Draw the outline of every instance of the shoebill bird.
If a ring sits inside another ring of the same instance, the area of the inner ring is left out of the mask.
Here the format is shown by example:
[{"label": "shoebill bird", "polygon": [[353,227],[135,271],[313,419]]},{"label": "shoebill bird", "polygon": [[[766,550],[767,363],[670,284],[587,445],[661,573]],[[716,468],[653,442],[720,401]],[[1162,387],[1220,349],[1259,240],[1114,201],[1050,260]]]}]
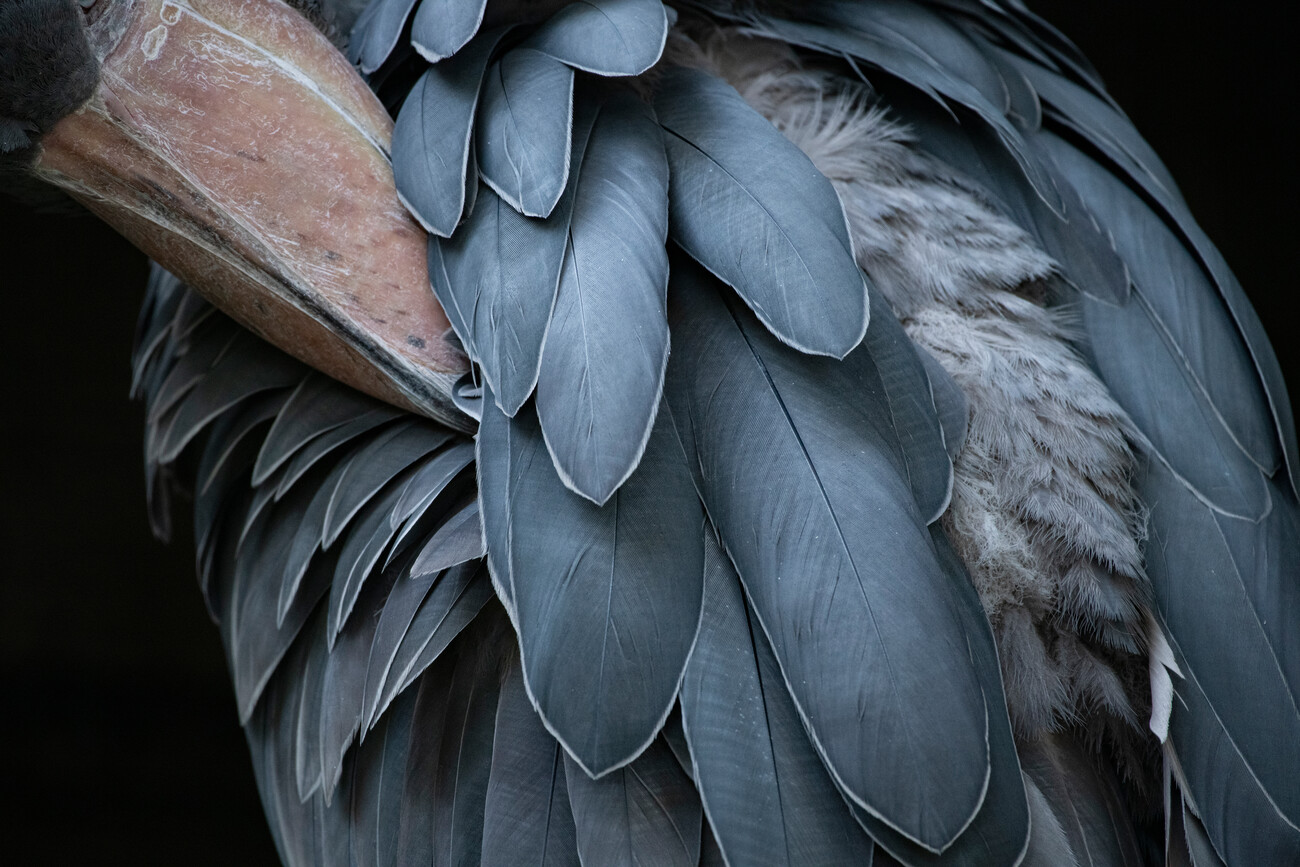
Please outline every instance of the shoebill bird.
[{"label": "shoebill bird", "polygon": [[0,9],[0,142],[8,169],[55,184],[156,259],[135,352],[136,393],[147,403],[146,468],[156,528],[167,532],[172,491],[192,492],[200,588],[222,636],[267,819],[286,864],[1260,865],[1300,863],[1300,520],[1295,429],[1278,366],[1255,313],[1161,164],[1071,44],[1016,0],[864,0],[860,2],[329,0],[286,6],[275,0],[12,0]]}]

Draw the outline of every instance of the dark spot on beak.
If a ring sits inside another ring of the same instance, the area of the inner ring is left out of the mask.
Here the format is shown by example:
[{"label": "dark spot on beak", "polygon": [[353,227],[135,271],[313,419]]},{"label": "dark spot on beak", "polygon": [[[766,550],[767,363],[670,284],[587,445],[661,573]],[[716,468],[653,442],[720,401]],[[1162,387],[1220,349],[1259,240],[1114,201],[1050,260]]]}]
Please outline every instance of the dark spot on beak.
[{"label": "dark spot on beak", "polygon": [[340,254],[334,251],[330,250],[326,250],[324,254],[325,258],[330,261],[335,261],[341,258]]},{"label": "dark spot on beak", "polygon": [[421,349],[425,348],[426,344],[424,339],[413,335],[408,335],[406,342],[412,346]]}]

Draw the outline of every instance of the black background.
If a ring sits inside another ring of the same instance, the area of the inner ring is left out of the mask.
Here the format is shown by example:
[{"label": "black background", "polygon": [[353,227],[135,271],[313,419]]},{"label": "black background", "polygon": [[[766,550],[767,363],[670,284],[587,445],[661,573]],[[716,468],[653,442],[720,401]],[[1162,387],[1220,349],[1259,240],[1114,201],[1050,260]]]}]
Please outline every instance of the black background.
[{"label": "black background", "polygon": [[[274,849],[265,830],[215,631],[196,592],[186,522],[170,547],[154,542],[147,529],[140,464],[142,409],[127,401],[129,348],[146,269],[143,257],[90,217],[50,216],[4,202],[0,215],[3,447],[0,451],[0,554],[7,565],[0,589],[0,788],[10,796],[3,843],[9,863],[109,862],[211,864],[275,864]],[[1110,0],[1058,0],[1031,4],[1081,45],[1140,129],[1167,162],[1199,220],[1221,248],[1258,308],[1292,384],[1297,381],[1300,351],[1286,329],[1291,323],[1296,247],[1295,32],[1263,4],[1135,3]]]}]

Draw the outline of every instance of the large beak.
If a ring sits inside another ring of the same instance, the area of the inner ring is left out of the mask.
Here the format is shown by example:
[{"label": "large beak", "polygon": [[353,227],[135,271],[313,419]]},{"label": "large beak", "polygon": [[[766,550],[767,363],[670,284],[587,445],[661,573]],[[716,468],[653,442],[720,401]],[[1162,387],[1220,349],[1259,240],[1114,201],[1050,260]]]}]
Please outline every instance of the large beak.
[{"label": "large beak", "polygon": [[397,200],[388,154],[392,124],[383,107],[329,41],[301,16],[277,0],[101,0],[93,10],[87,37],[101,64],[101,84],[89,103],[48,131],[35,169],[38,175],[66,190],[147,253],[254,332],[311,365],[371,395],[465,429],[472,424],[447,397],[467,361],[444,337],[449,326],[426,281],[426,236]]}]

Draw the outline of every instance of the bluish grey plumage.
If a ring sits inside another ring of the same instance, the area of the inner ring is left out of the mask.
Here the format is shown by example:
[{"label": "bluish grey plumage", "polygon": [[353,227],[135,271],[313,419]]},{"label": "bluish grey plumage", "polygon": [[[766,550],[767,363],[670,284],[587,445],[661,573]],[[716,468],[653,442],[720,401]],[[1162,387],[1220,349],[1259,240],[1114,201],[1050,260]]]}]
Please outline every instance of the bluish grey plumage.
[{"label": "bluish grey plumage", "polygon": [[276,470],[311,440],[352,420],[369,410],[383,405],[364,396],[351,393],[338,394],[331,380],[320,373],[307,377],[294,389],[261,446],[251,480],[254,485],[260,485]]},{"label": "bluish grey plumage", "polygon": [[[399,192],[443,238],[430,243],[430,278],[482,381],[478,443],[360,398],[267,348],[157,275],[138,342],[137,389],[150,400],[148,450],[153,495],[197,466],[195,515],[202,589],[222,632],[269,822],[286,863],[392,864],[410,860],[565,863],[741,863],[862,861],[915,864],[1014,864],[1022,852],[1051,863],[1139,863],[1159,833],[1147,816],[1164,717],[1169,863],[1290,863],[1300,856],[1297,612],[1296,447],[1285,391],[1259,324],[1167,175],[1074,47],[1016,3],[937,0],[789,4],[693,2],[661,59],[671,14],[651,0],[494,5],[488,20],[513,26],[501,58],[481,0],[379,0],[359,19],[351,51],[391,105],[419,78],[399,119],[394,154]],[[673,260],[673,352],[663,406],[665,235],[734,287],[738,297],[680,255]],[[499,134],[502,107],[537,87],[556,107]],[[539,143],[546,171],[513,174],[515,147]],[[705,508],[722,535],[703,591]],[[640,73],[654,71],[619,91],[591,77]],[[491,59],[499,77],[479,88]]]},{"label": "bluish grey plumage", "polygon": [[[491,190],[486,190],[461,231],[449,240],[429,239],[429,269],[431,285],[470,357],[479,365],[481,376],[492,389],[499,407],[512,416],[532,394],[537,380],[544,338],[550,321],[568,245],[572,193],[562,198],[547,220],[525,218]],[[589,127],[577,126],[573,156],[576,165],[580,165]]]},{"label": "bluish grey plumage", "polygon": [[[395,585],[380,611],[371,647],[366,675],[360,731],[363,739],[379,718],[383,710],[391,701],[397,690],[386,690],[395,657],[409,631],[412,622],[434,586],[444,577],[441,572],[414,577],[407,575]],[[463,568],[454,573],[461,580],[448,583],[463,583],[466,571],[472,574],[472,569]],[[398,670],[394,679],[400,683],[406,672]]]},{"label": "bluish grey plumage", "polygon": [[[485,481],[481,502],[491,495],[488,484],[504,485],[506,502],[482,508],[485,538],[498,583],[508,575],[526,682],[547,726],[588,773],[600,775],[625,765],[650,743],[670,710],[699,621],[703,561],[700,504],[668,420],[662,413],[653,430],[637,473],[600,507],[567,489],[553,471],[536,417],[526,408],[512,420],[485,402],[480,455]],[[506,446],[484,454],[488,442]]]},{"label": "bluish grey plumage", "polygon": [[1023,771],[1026,777],[1050,805],[1076,863],[1080,865],[1114,865],[1118,867],[1139,867],[1144,861],[1142,846],[1124,816],[1125,809],[1118,780],[1112,771],[1097,767],[1091,749],[1066,734],[1051,734],[1021,745],[1020,752]]},{"label": "bluish grey plumage", "polygon": [[660,0],[583,0],[585,2],[568,4],[537,29],[523,45],[553,57],[579,70],[604,76],[636,75],[649,69],[661,56],[668,30],[668,14]]},{"label": "bluish grey plumage", "polygon": [[367,721],[371,721],[385,710],[387,703],[415,682],[427,667],[435,661],[458,634],[475,619],[492,598],[493,593],[485,572],[478,563],[469,563],[446,571],[420,605],[393,657],[379,702],[372,713],[367,712]]},{"label": "bluish grey plumage", "polygon": [[1293,778],[1282,769],[1295,766],[1297,716],[1295,700],[1295,630],[1269,612],[1295,610],[1296,505],[1279,494],[1269,517],[1259,525],[1215,514],[1164,467],[1153,461],[1144,465],[1140,487],[1152,503],[1152,544],[1148,550],[1148,570],[1184,676],[1177,692],[1187,711],[1171,717],[1171,742],[1186,783],[1185,794],[1196,807],[1216,848],[1228,863],[1287,863],[1300,853],[1300,835],[1295,829],[1297,793]]},{"label": "bluish grey plumage", "polygon": [[409,466],[386,482],[381,492],[372,497],[348,521],[348,539],[340,540],[331,587],[329,603],[331,633],[329,639],[331,648],[345,622],[351,615],[365,583],[374,572],[382,555],[388,550],[395,535],[391,519],[396,504],[408,483],[418,470],[415,466]]},{"label": "bluish grey plumage", "polygon": [[400,196],[411,212],[432,235],[450,237],[467,207],[467,192],[478,189],[469,168],[473,160],[471,135],[481,86],[491,54],[502,35],[501,29],[481,34],[455,58],[431,67],[414,86],[398,114],[393,133],[392,152],[394,176]]},{"label": "bluish grey plumage", "polygon": [[[325,663],[320,726],[317,742],[320,759],[323,800],[326,807],[331,806],[348,767],[347,759],[360,729],[364,707],[367,670],[379,618],[366,616],[357,618],[351,628],[346,629],[337,637]],[[385,569],[366,582],[356,603],[362,611],[371,612],[382,608],[393,586],[402,576],[402,569]],[[344,788],[341,799],[346,809],[348,791]]]},{"label": "bluish grey plumage", "polygon": [[536,411],[554,467],[566,486],[597,504],[605,504],[638,465],[655,420],[669,348],[666,302],[668,275],[667,237],[669,175],[662,136],[652,110],[628,91],[619,91],[600,104],[573,183],[575,187],[565,255],[537,378]]},{"label": "bluish grey plumage", "polygon": [[481,25],[488,0],[421,0],[411,26],[411,43],[418,53],[432,64],[456,53],[470,41]]},{"label": "bluish grey plumage", "polygon": [[368,5],[356,21],[349,40],[348,57],[362,72],[369,74],[377,71],[396,46],[408,18],[417,0],[377,0]]},{"label": "bluish grey plumage", "polygon": [[544,727],[528,697],[517,657],[509,666],[503,682],[494,728],[494,746],[485,807],[482,861],[486,864],[507,864],[534,867],[560,867],[579,864],[574,821],[566,783],[564,751]]},{"label": "bluish grey plumage", "polygon": [[802,153],[783,138],[725,83],[694,70],[676,69],[666,73],[654,104],[664,130],[673,179],[670,189],[671,238],[689,254],[732,287],[779,338],[799,350],[841,358],[862,340],[868,321],[865,279],[853,260],[851,243],[833,190]]},{"label": "bluish grey plumage", "polygon": [[453,497],[460,495],[464,489],[470,487],[465,471],[473,462],[473,444],[461,441],[427,459],[408,484],[391,515],[391,522],[400,525],[387,561],[391,561],[409,543],[408,536],[423,526],[422,519],[429,518],[441,520],[444,516],[441,509],[433,510],[429,508],[435,501],[454,502]]},{"label": "bluish grey plumage", "polygon": [[705,600],[701,631],[686,670],[682,687],[682,719],[696,769],[696,781],[708,820],[730,864],[788,865],[870,865],[874,843],[853,820],[808,737],[763,631],[749,610],[738,576],[709,526],[705,530]]},{"label": "bluish grey plumage", "polygon": [[549,217],[564,191],[569,173],[575,75],[572,68],[534,49],[521,48],[507,53],[487,71],[475,137],[480,176],[512,207],[528,217]]},{"label": "bluish grey plumage", "polygon": [[583,863],[624,867],[652,863],[666,867],[695,867],[700,857],[702,811],[693,786],[662,739],[657,739],[632,763],[593,781],[572,758],[566,753],[566,777],[577,833],[577,851]]},{"label": "bluish grey plumage", "polygon": [[454,513],[438,528],[417,557],[411,568],[413,574],[441,571],[471,560],[481,560],[485,552],[477,501],[473,501]]},{"label": "bluish grey plumage", "polygon": [[919,352],[908,338],[883,299],[872,296],[874,328],[868,331],[863,347],[874,363],[886,398],[886,404],[904,462],[906,477],[921,516],[927,524],[937,521],[950,503],[952,492],[953,464],[945,443],[945,434],[938,409],[931,392],[930,381]]},{"label": "bluish grey plumage", "polygon": [[677,338],[666,389],[674,423],[709,514],[737,568],[821,755],[850,797],[923,846],[939,851],[953,842],[980,808],[989,775],[988,718],[980,682],[990,674],[970,667],[968,643],[985,638],[970,631],[947,597],[969,591],[940,567],[907,482],[905,464],[887,417],[888,403],[866,346],[842,362],[802,355],[781,345],[723,294],[715,281],[679,258],[675,263],[672,325]]}]

